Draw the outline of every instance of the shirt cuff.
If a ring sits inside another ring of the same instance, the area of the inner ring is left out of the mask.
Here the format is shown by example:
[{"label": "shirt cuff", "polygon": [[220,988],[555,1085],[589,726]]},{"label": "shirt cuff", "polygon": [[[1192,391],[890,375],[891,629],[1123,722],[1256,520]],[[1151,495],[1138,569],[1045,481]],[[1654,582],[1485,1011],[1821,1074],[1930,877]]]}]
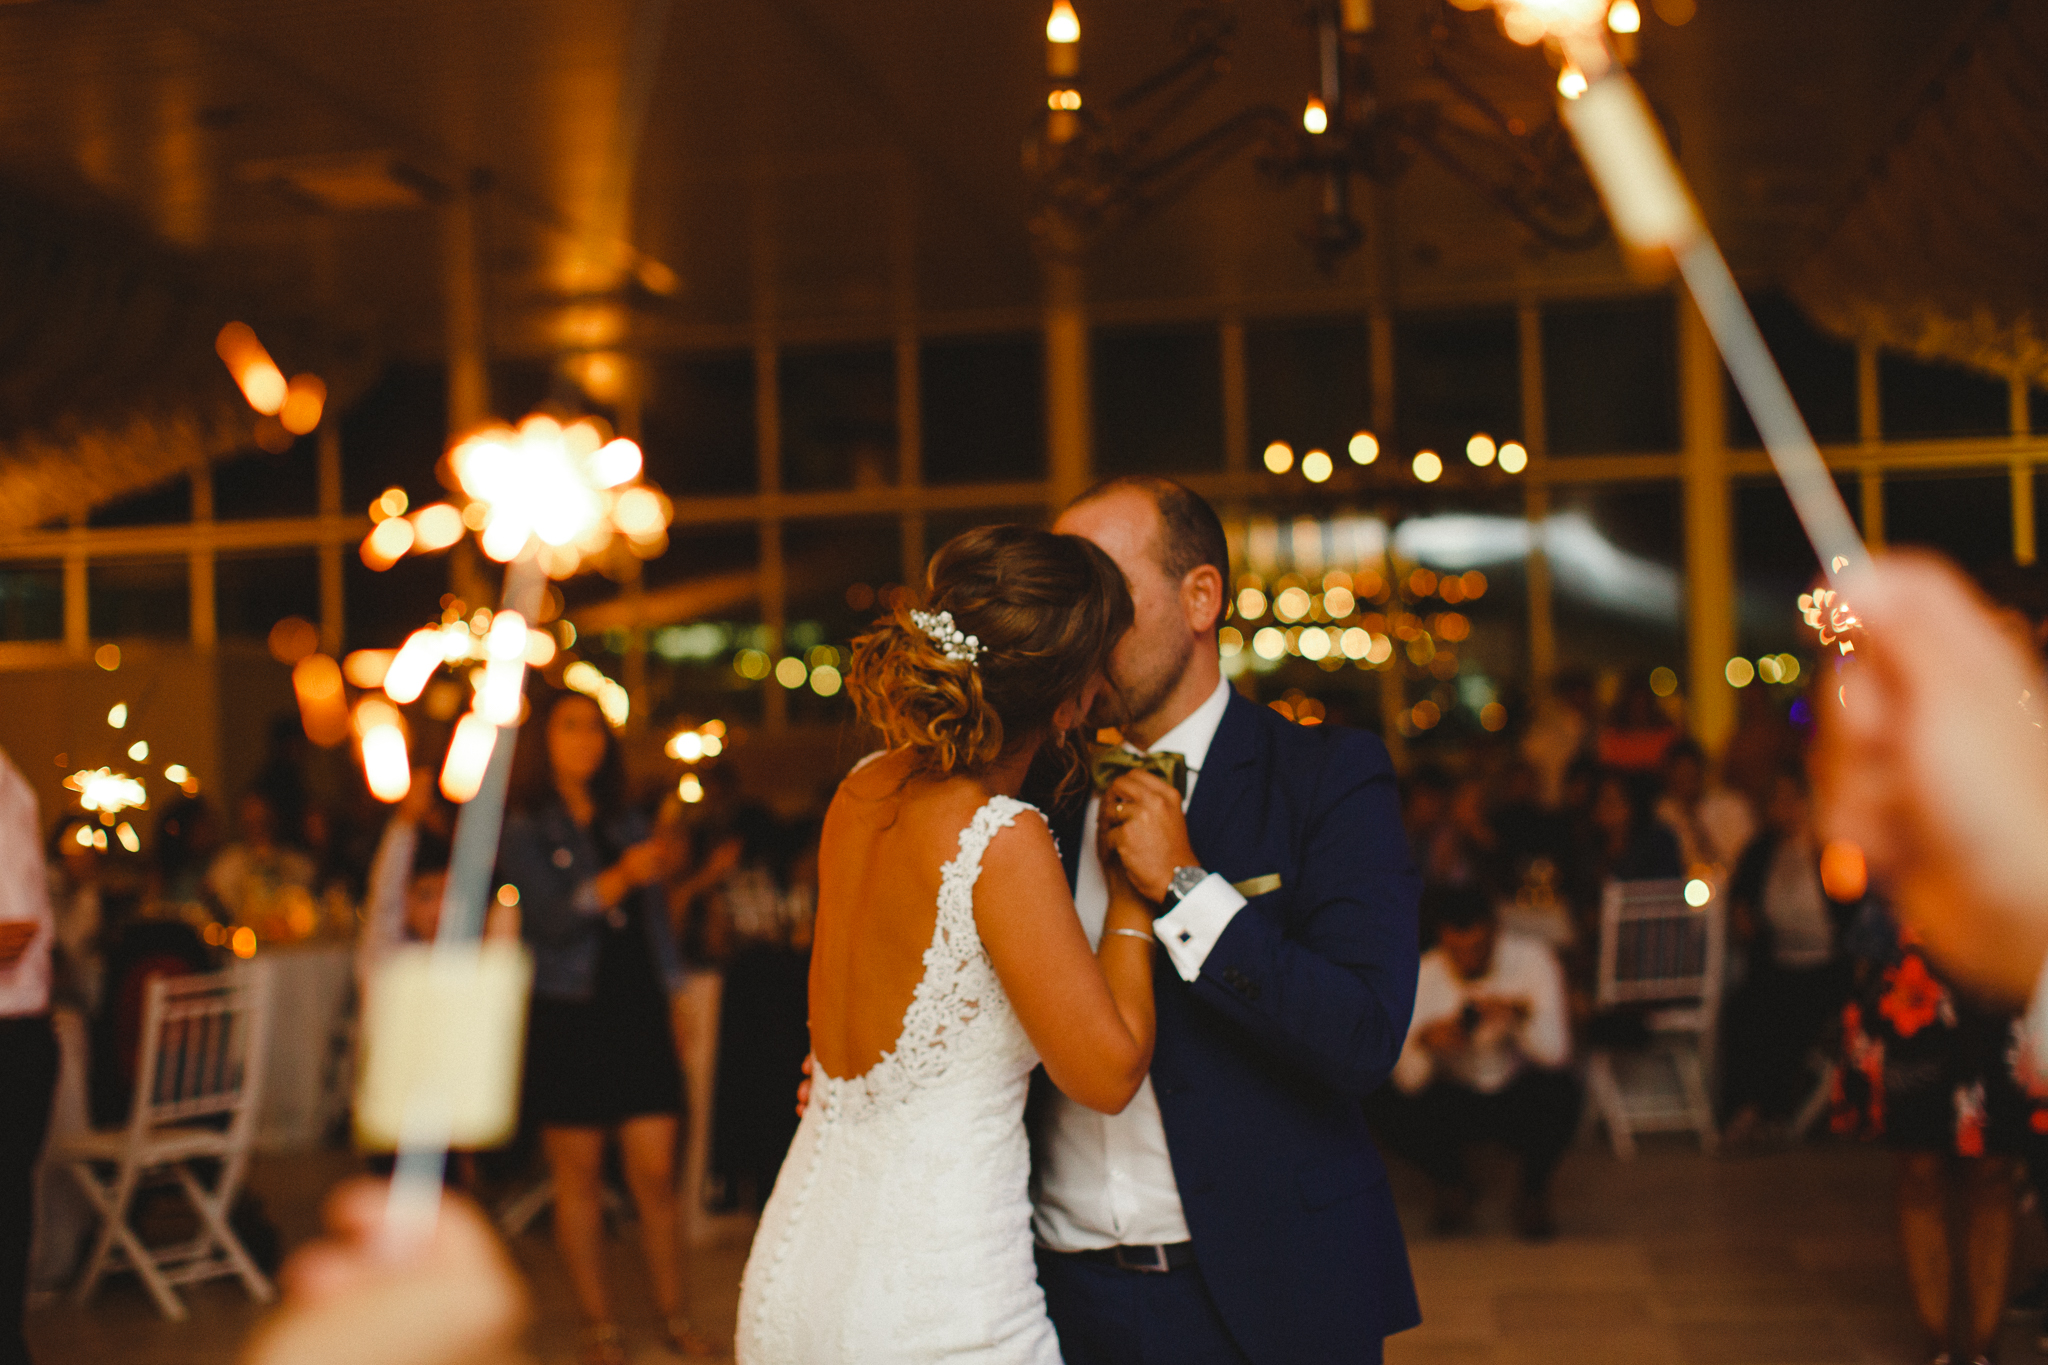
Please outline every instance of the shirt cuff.
[{"label": "shirt cuff", "polygon": [[1196,980],[1209,953],[1237,913],[1246,905],[1246,898],[1218,874],[1211,873],[1172,909],[1154,921],[1154,932],[1167,951],[1178,974],[1188,983]]}]

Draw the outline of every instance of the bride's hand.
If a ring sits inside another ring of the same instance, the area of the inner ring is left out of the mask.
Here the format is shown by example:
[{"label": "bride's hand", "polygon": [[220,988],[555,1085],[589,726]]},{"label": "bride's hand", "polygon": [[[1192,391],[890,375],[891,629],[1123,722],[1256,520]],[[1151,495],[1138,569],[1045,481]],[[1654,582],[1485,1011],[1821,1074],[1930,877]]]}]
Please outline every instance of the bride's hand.
[{"label": "bride's hand", "polygon": [[1137,928],[1149,934],[1157,909],[1137,890],[1119,860],[1112,856],[1104,858],[1104,873],[1109,892],[1109,903],[1105,921],[1105,930],[1119,928]]}]

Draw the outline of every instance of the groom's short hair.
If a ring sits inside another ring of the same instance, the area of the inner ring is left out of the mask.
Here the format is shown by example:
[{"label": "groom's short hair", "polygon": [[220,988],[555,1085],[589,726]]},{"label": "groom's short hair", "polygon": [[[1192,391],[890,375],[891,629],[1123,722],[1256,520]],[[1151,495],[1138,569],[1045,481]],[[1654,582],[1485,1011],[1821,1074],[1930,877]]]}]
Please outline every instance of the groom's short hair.
[{"label": "groom's short hair", "polygon": [[1146,495],[1158,512],[1160,524],[1153,549],[1155,560],[1169,577],[1177,582],[1203,563],[1216,568],[1227,596],[1230,583],[1230,555],[1227,537],[1218,515],[1206,500],[1179,482],[1157,475],[1129,474],[1102,480],[1068,505],[1079,506],[1126,489]]}]

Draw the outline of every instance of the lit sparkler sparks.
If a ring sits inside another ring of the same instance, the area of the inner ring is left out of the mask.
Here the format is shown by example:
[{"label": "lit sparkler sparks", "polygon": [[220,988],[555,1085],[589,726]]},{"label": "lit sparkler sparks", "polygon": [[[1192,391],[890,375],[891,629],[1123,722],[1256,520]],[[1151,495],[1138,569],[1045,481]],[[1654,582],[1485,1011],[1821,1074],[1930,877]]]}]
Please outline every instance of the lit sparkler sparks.
[{"label": "lit sparkler sparks", "polygon": [[128,774],[103,768],[77,771],[64,779],[63,786],[79,794],[79,804],[84,810],[97,813],[109,819],[125,809],[147,807],[147,791],[141,781]]}]

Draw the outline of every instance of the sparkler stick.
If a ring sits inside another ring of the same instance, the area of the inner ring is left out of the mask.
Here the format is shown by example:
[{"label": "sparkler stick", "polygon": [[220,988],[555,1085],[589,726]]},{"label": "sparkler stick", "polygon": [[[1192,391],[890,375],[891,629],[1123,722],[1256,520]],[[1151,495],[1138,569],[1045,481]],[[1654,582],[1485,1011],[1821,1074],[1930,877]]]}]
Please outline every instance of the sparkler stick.
[{"label": "sparkler stick", "polygon": [[1747,407],[1825,574],[1835,582],[1867,563],[1868,556],[1834,482],[1712,236],[1698,212],[1677,165],[1636,84],[1608,50],[1604,29],[1605,3],[1586,4],[1573,0],[1498,0],[1508,24],[1539,25],[1564,51],[1568,77],[1576,70],[1585,86],[1575,99],[1561,86],[1561,112],[1624,245],[1638,252],[1670,252]]}]

